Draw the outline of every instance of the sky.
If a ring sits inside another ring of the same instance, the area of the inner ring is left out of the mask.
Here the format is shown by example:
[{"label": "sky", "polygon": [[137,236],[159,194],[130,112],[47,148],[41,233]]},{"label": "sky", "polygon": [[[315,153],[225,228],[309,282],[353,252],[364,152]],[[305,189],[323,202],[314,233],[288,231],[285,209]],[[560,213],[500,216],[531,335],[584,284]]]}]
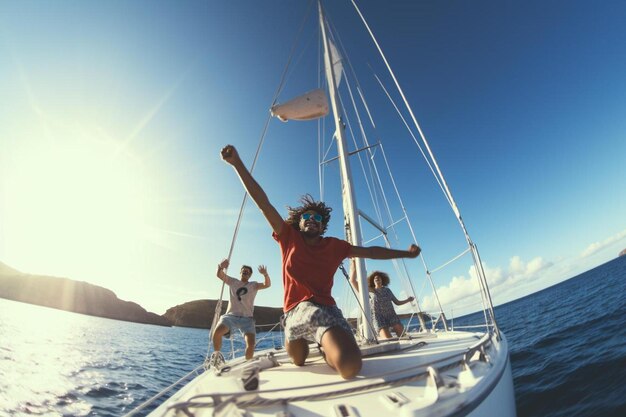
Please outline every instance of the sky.
[{"label": "sky", "polygon": [[[0,2],[0,262],[23,272],[71,278],[112,289],[119,298],[136,302],[155,314],[188,301],[219,297],[221,282],[214,277],[217,263],[228,255],[244,191],[233,170],[220,160],[219,149],[231,142],[250,166],[293,44],[307,10],[309,1],[51,1]],[[626,28],[626,3],[610,0],[592,5],[582,1],[407,1],[379,2],[367,0],[358,3],[394,71],[442,169],[470,233],[479,249],[496,306],[555,284],[615,258],[626,245]],[[254,174],[281,215],[307,191],[318,198],[317,122],[282,122],[272,119]],[[400,128],[381,129],[376,134],[402,156],[394,167],[407,204],[417,218],[416,238],[434,267],[452,256],[435,254],[439,248],[458,248],[434,227],[457,222],[439,200],[429,211],[432,178],[408,156],[412,141]],[[380,125],[397,118],[379,92],[373,73],[390,82],[382,62],[375,61],[371,41],[348,1],[333,1],[326,5],[330,20],[356,69],[365,71],[361,85],[386,112],[375,114]],[[256,305],[282,306],[280,254],[259,211],[248,203],[231,260],[233,276],[241,264],[266,265],[275,285],[258,293]],[[317,87],[317,34],[313,17],[308,18],[279,102]],[[476,290],[470,263],[463,260],[449,272],[438,275],[434,282],[442,302],[462,303],[463,296]],[[413,284],[423,309],[430,311],[436,307],[422,277]],[[342,237],[341,204],[336,204],[328,235]],[[348,286],[338,274],[334,296],[348,312],[355,306],[342,304]],[[391,289],[399,296],[408,296],[411,288],[392,279]],[[444,218],[446,223],[427,219],[430,214]],[[376,268],[392,270],[388,264],[372,264]],[[324,180],[331,182],[332,166]]]}]

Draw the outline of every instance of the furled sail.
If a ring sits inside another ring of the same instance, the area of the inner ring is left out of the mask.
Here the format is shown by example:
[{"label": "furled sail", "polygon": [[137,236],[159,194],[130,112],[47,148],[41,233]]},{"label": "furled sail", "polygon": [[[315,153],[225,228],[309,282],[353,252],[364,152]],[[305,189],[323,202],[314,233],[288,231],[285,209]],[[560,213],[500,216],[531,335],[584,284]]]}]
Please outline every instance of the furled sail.
[{"label": "furled sail", "polygon": [[343,69],[342,58],[333,42],[329,39],[330,52],[333,69],[335,83],[337,87],[340,85],[342,76]]},{"label": "furled sail", "polygon": [[278,117],[281,121],[296,120],[310,120],[325,116],[329,113],[329,106],[326,94],[323,89],[316,89],[282,104],[277,104],[271,108],[271,115]]}]

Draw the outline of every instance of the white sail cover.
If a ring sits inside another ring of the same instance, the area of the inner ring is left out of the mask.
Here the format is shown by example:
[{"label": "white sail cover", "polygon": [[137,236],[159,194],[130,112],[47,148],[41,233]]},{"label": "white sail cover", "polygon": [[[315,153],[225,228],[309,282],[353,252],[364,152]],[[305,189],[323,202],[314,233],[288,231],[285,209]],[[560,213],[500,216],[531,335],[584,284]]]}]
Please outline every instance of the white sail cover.
[{"label": "white sail cover", "polygon": [[329,106],[326,94],[323,89],[317,89],[312,91],[308,92],[285,103],[276,105],[271,108],[271,114],[276,117],[285,122],[289,120],[310,120],[325,116],[329,113]]},{"label": "white sail cover", "polygon": [[338,88],[341,82],[342,73],[343,71],[342,58],[333,42],[329,40],[330,51],[335,83],[336,87]]}]

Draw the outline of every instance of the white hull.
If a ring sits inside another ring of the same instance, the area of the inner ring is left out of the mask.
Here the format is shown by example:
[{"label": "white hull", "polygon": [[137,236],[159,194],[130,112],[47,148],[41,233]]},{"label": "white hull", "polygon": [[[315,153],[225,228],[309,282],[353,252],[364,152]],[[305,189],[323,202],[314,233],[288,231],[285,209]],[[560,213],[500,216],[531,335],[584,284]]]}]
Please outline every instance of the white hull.
[{"label": "white hull", "polygon": [[516,416],[514,388],[510,360],[507,354],[507,363],[503,374],[499,379],[493,390],[468,416],[474,417],[485,416]]},{"label": "white hull", "polygon": [[231,370],[218,375],[210,370],[197,377],[153,412],[150,416],[215,416],[295,416],[299,417],[328,416],[416,416],[515,416],[515,401],[506,339],[496,340],[496,336],[481,335],[477,333],[452,331],[446,332],[414,334],[409,338],[363,348],[364,356],[363,367],[357,378],[347,381],[340,378],[314,349],[305,366],[297,367],[291,364],[284,351],[277,351],[274,356],[280,365],[259,371],[258,389],[246,391],[241,380],[242,368],[263,367],[271,362],[267,359],[258,359],[268,352],[261,352],[253,361],[246,363],[239,359],[230,363]]}]

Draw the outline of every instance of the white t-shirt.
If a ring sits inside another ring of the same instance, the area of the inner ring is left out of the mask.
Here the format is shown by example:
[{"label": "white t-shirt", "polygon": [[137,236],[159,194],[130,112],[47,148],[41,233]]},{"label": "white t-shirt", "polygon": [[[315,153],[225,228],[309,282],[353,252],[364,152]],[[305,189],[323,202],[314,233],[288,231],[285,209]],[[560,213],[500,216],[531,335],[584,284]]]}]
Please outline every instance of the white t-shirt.
[{"label": "white t-shirt", "polygon": [[225,283],[230,287],[230,301],[226,313],[229,313],[233,315],[245,317],[252,317],[254,308],[254,300],[261,284],[254,281],[250,281],[246,283],[242,281],[226,275]]}]

